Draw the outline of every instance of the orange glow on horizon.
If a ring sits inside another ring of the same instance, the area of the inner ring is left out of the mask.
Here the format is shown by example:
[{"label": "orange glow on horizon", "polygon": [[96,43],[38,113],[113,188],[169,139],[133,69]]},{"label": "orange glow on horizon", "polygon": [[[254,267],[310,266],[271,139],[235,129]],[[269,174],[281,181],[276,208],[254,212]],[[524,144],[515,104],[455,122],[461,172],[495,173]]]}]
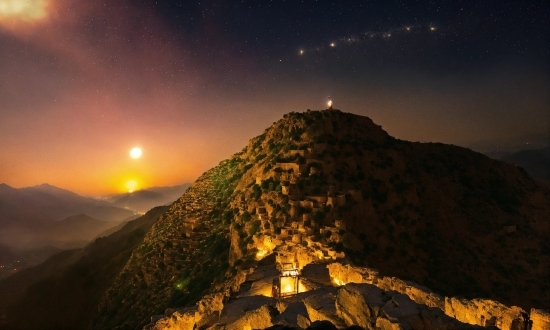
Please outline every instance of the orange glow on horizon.
[{"label": "orange glow on horizon", "polygon": [[137,181],[135,180],[129,180],[125,183],[125,187],[129,190],[127,191],[131,193],[134,192],[137,188],[139,186]]}]

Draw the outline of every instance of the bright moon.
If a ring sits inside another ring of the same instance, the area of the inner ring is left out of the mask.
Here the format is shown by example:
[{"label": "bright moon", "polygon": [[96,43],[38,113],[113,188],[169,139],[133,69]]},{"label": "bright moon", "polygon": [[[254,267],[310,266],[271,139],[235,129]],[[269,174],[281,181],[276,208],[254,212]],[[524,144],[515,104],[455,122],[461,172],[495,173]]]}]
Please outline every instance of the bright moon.
[{"label": "bright moon", "polygon": [[137,159],[141,157],[142,153],[142,150],[140,148],[136,147],[130,151],[130,155],[133,159]]}]

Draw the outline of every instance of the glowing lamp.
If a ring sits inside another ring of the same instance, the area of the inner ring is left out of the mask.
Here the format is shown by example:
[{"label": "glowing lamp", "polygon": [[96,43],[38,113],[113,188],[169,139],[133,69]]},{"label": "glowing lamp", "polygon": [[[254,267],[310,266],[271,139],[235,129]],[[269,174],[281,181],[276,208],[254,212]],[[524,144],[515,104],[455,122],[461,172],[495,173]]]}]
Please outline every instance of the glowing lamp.
[{"label": "glowing lamp", "polygon": [[290,263],[283,263],[281,271],[279,277],[273,280],[272,291],[272,297],[279,298],[296,294],[300,292],[306,292],[305,288],[300,282],[300,274],[298,270]]}]

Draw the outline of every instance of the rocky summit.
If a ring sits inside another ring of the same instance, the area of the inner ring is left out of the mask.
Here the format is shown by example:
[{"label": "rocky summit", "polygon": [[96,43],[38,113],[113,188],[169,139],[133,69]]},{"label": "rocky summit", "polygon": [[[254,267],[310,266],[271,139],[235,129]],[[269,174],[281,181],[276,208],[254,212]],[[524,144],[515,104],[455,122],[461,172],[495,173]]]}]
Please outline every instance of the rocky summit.
[{"label": "rocky summit", "polygon": [[309,111],[302,113],[289,113],[247,144],[244,149],[205,173],[155,223],[102,298],[90,327],[126,329],[186,329],[333,328],[360,327],[366,329],[467,329],[485,326],[509,329],[540,329],[549,327],[550,285],[548,280],[550,272],[550,188],[530,177],[523,169],[456,146],[433,143],[414,143],[395,139],[368,118],[335,110]]}]

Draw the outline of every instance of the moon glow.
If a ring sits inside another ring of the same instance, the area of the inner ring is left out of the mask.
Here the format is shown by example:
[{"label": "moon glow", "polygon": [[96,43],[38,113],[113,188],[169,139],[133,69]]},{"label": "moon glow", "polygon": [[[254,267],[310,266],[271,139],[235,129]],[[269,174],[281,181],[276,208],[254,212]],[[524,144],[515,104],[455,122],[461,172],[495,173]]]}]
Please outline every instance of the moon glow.
[{"label": "moon glow", "polygon": [[130,153],[130,157],[134,159],[136,159],[140,158],[142,154],[142,150],[140,148],[136,147],[132,149],[131,149]]}]

